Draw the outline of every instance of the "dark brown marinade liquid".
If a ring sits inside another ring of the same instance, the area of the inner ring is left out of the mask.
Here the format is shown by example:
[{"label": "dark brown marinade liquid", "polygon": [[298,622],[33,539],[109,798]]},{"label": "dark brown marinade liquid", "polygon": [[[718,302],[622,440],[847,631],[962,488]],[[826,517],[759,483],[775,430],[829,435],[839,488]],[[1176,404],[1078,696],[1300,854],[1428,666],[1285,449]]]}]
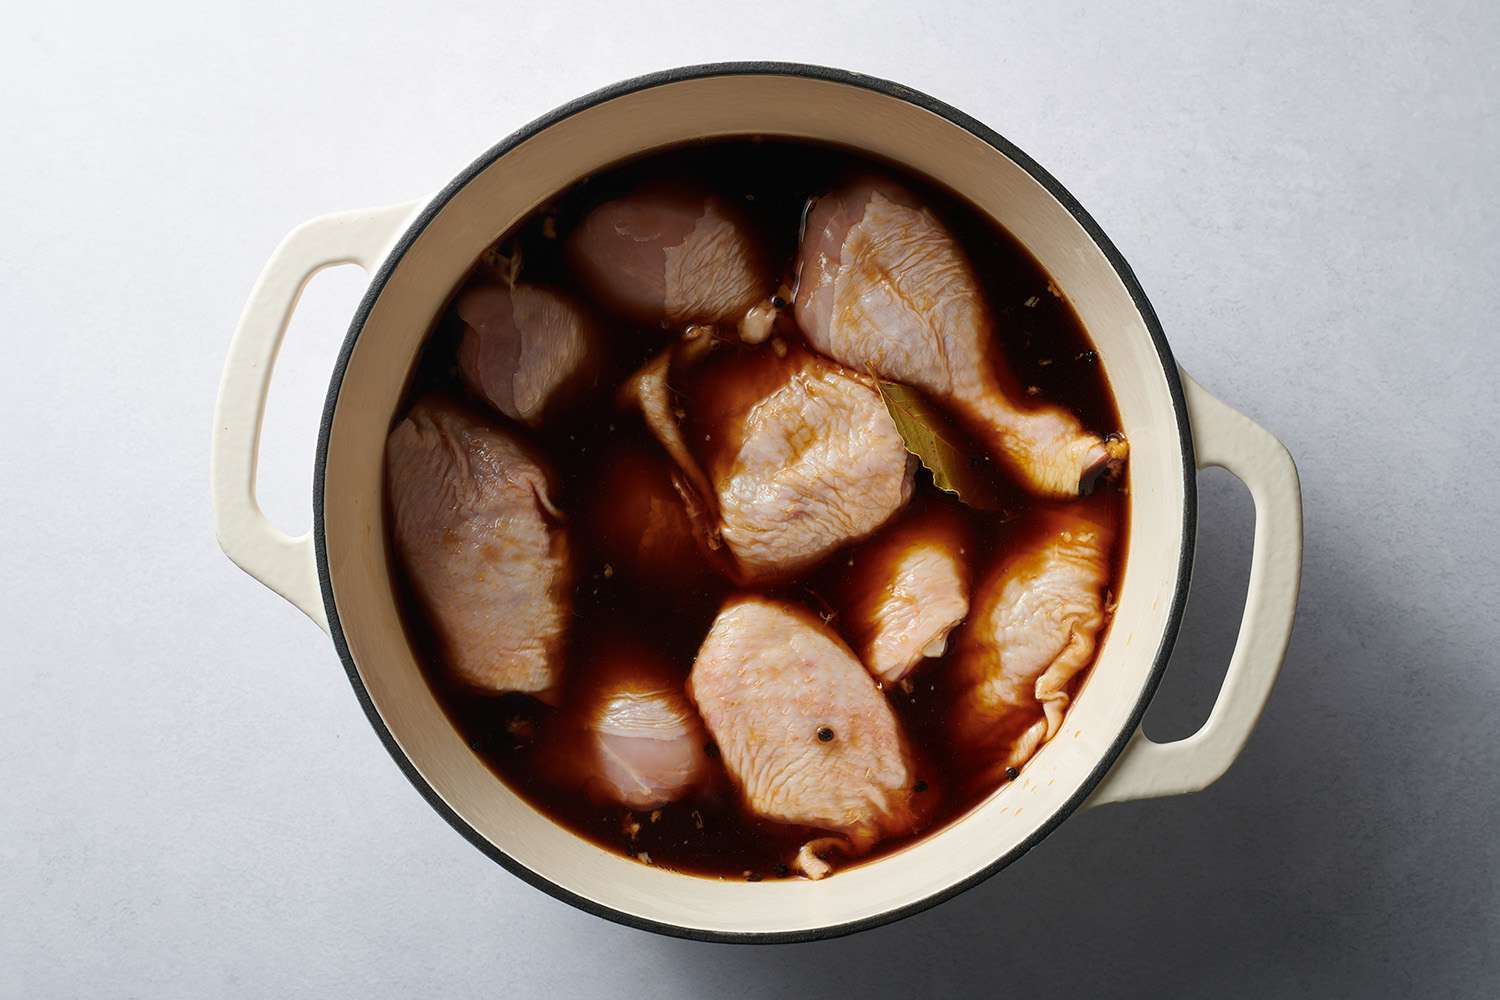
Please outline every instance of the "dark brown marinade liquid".
[{"label": "dark brown marinade liquid", "polygon": [[[636,579],[610,560],[607,540],[591,529],[590,503],[597,498],[602,459],[629,447],[651,455],[660,451],[638,415],[622,412],[615,403],[615,386],[669,342],[672,334],[602,316],[614,337],[595,391],[579,406],[534,433],[509,427],[532,441],[552,463],[576,558],[576,582],[562,710],[521,695],[482,696],[452,682],[443,667],[444,653],[401,570],[394,581],[407,630],[433,691],[474,751],[514,790],[554,821],[608,849],[674,870],[712,877],[758,880],[793,876],[787,867],[801,845],[822,831],[759,820],[744,809],[724,774],[693,798],[642,813],[591,799],[578,787],[555,778],[560,755],[585,753],[567,725],[567,706],[596,682],[594,652],[625,637],[657,654],[686,680],[699,645],[732,585],[708,573],[686,584]],[[772,260],[785,261],[788,288],[805,201],[848,176],[873,169],[894,175],[918,194],[958,237],[979,276],[1010,373],[1039,400],[1064,405],[1099,435],[1121,429],[1113,395],[1081,322],[1035,259],[1010,234],[946,189],[902,169],[841,148],[780,140],[742,139],[686,145],[617,165],[577,184],[537,211],[498,245],[522,250],[522,280],[570,290],[588,302],[567,272],[560,249],[573,224],[594,204],[644,183],[699,182],[742,202]],[[908,835],[883,841],[859,864],[890,853],[959,818],[998,787],[991,760],[967,758],[949,744],[945,657],[928,661],[886,692],[912,748],[924,823]],[[905,517],[935,503],[960,513],[970,532],[966,553],[975,587],[1006,552],[1037,534],[1037,502],[989,466],[1004,507],[999,513],[974,511],[934,488],[924,469]],[[860,545],[837,552],[798,580],[766,590],[814,611],[838,629],[837,596],[860,571]],[[462,325],[450,308],[435,326],[412,375],[407,400],[432,391],[465,396],[454,359]],[[1111,589],[1116,588],[1124,556],[1127,498],[1122,480],[1100,483],[1091,502],[1112,514],[1117,529]],[[673,386],[691,413],[693,386]],[[722,347],[714,356],[715,367],[726,362]]]}]

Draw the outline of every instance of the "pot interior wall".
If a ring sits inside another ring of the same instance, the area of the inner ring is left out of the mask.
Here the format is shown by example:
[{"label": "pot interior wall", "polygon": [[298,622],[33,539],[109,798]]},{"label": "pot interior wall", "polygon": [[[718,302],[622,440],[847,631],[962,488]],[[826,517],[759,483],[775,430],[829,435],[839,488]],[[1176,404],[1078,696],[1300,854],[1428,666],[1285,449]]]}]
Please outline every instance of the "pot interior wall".
[{"label": "pot interior wall", "polygon": [[[323,515],[327,562],[336,612],[360,677],[378,713],[416,769],[457,815],[517,863],[579,896],[646,920],[718,932],[795,932],[857,921],[916,903],[979,872],[1033,837],[1082,789],[1141,701],[1165,632],[1177,582],[1184,513],[1183,458],[1169,387],[1140,313],[1108,260],[1068,211],[1021,167],[973,135],[936,114],[885,94],[842,83],[787,76],[725,76],[678,81],[610,99],[553,124],[511,149],[461,188],[414,241],[376,300],[348,361],[328,437]],[[754,133],[834,141],[903,163],[963,193],[1023,241],[1046,267],[1082,317],[1109,373],[1132,449],[1129,556],[1114,626],[1062,732],[1022,774],[959,822],[896,854],[821,882],[730,883],[677,875],[618,858],[557,827],[508,790],[479,760],[451,727],[423,679],[401,627],[387,570],[381,487],[383,442],[416,352],[435,315],[479,252],[537,204],[585,174],[648,149],[696,138]]]}]

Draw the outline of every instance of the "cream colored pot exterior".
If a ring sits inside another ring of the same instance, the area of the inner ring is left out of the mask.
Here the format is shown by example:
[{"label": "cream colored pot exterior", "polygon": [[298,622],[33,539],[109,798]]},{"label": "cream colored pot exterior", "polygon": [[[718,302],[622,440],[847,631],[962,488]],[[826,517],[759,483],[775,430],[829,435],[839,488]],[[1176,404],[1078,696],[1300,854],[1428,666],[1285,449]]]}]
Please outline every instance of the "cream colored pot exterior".
[{"label": "cream colored pot exterior", "polygon": [[[561,110],[500,145],[431,202],[326,216],[295,229],[269,261],[236,331],[220,391],[213,446],[213,492],[220,542],[231,559],[330,631],[376,729],[428,800],[475,843],[532,883],[602,915],[669,933],[729,940],[791,940],[831,935],[887,921],[953,894],[1013,860],[1086,799],[1091,804],[1195,791],[1222,775],[1248,739],[1280,667],[1295,611],[1301,552],[1300,497],[1293,461],[1275,438],[1176,371],[1144,297],[1106,239],[1056,182],[995,134],[931,99],[879,81],[810,67],[740,64],[678,71],[624,84]],[[381,492],[383,443],[416,354],[430,326],[479,252],[550,195],[615,161],[687,140],[748,133],[836,142],[895,161],[946,184],[1004,225],[1039,259],[1081,316],[1108,372],[1131,448],[1129,549],[1114,622],[1062,731],[1021,774],[962,819],[899,852],[820,881],[726,882],[676,874],[623,859],[563,830],[515,795],[468,749],[425,683],[400,624],[390,578]],[[1249,485],[1257,511],[1252,571],[1238,643],[1211,717],[1198,733],[1177,743],[1155,744],[1135,730],[1171,647],[1185,594],[1195,521],[1194,468],[1224,466]],[[313,535],[291,539],[270,526],[254,503],[255,457],[272,364],[300,291],[317,269],[348,261],[374,275],[334,378],[320,444]]]}]

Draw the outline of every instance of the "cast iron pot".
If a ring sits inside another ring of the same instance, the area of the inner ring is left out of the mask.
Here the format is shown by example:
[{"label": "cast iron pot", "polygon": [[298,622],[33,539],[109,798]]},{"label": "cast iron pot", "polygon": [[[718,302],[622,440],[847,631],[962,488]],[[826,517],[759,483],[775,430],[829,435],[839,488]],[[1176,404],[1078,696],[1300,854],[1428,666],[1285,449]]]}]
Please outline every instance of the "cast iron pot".
[{"label": "cast iron pot", "polygon": [[[370,721],[410,781],[451,825],[508,871],[582,909],[634,926],[685,937],[733,941],[794,941],[828,937],[889,922],[953,896],[1013,862],[1080,806],[1196,791],[1220,777],[1248,740],[1280,668],[1295,612],[1301,557],[1301,494],[1293,461],[1277,439],[1203,390],[1176,366],[1147,297],[1108,238],[1055,179],[997,133],[945,104],[896,84],[813,66],[760,63],[691,67],[638,78],[581,98],[499,142],[429,201],[320,217],[296,228],[273,254],[253,291],[232,342],[221,385],[213,439],[212,482],[218,537],[227,556],[327,630]],[[643,152],[695,139],[751,134],[833,142],[884,157],[943,183],[1006,227],[1039,259],[1083,319],[1109,377],[1131,447],[1128,553],[1113,624],[1062,731],[1009,783],[966,816],[903,850],[820,881],[728,882],[678,874],[618,857],[557,826],[509,790],[468,747],[426,685],[397,614],[382,501],[383,444],[415,357],[432,323],[481,251],[539,204],[586,175]],[[1195,538],[1197,468],[1223,466],[1244,481],[1255,499],[1256,525],[1247,600],[1236,646],[1210,718],[1192,737],[1161,745],[1137,730],[1169,656],[1187,594]],[[372,275],[332,375],[316,451],[312,533],[293,539],[270,525],[255,503],[255,466],[264,405],[278,348],[302,288],[320,268],[352,261]]]}]

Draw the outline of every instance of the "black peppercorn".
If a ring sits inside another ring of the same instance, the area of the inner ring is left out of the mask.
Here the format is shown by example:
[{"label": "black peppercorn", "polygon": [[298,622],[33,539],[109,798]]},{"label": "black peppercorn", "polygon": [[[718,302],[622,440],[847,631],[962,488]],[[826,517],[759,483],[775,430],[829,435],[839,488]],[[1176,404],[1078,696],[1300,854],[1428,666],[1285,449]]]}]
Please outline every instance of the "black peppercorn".
[{"label": "black peppercorn", "polygon": [[1007,780],[1015,780],[1019,775],[1019,770],[1012,766],[1005,769],[1005,776]]},{"label": "black peppercorn", "polygon": [[817,731],[817,738],[822,742],[829,742],[833,740],[835,735],[833,729],[828,726],[822,726]]}]

